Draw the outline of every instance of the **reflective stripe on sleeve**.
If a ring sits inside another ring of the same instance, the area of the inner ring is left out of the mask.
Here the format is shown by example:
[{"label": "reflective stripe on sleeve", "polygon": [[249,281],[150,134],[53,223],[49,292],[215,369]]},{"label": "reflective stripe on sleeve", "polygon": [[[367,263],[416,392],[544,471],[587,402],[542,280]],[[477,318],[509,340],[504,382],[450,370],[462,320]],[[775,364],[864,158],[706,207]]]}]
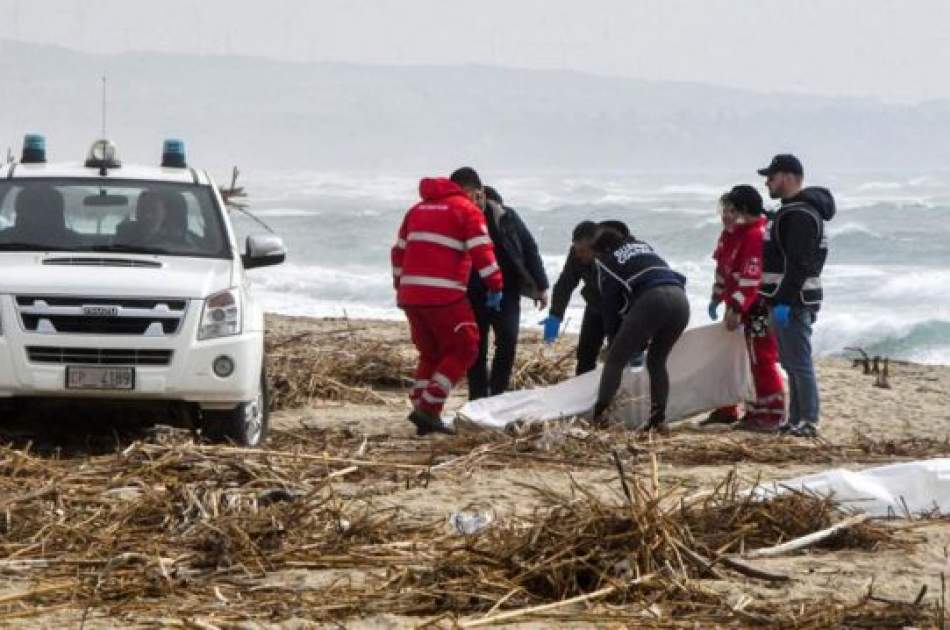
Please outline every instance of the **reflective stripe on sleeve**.
[{"label": "reflective stripe on sleeve", "polygon": [[492,242],[490,236],[484,235],[468,239],[465,243],[465,247],[470,250],[478,246],[491,244]]},{"label": "reflective stripe on sleeve", "polygon": [[737,291],[731,296],[733,300],[735,300],[741,308],[744,304],[744,299],[745,297],[742,292]]},{"label": "reflective stripe on sleeve", "polygon": [[464,251],[465,245],[463,241],[439,234],[431,232],[412,232],[407,235],[407,241],[411,242],[418,241],[427,242],[440,245],[460,251]]},{"label": "reflective stripe on sleeve", "polygon": [[399,238],[394,246],[398,249],[405,249],[406,245],[406,240],[401,238]]},{"label": "reflective stripe on sleeve", "polygon": [[486,278],[493,274],[500,269],[499,265],[495,262],[483,268],[478,271],[480,278]]},{"label": "reflective stripe on sleeve", "polygon": [[738,281],[738,287],[756,287],[760,284],[760,280],[754,279],[740,278]]},{"label": "reflective stripe on sleeve", "polygon": [[414,285],[458,290],[462,291],[466,291],[467,287],[461,283],[450,279],[427,276],[421,276],[407,275],[401,277],[400,282],[402,286]]}]

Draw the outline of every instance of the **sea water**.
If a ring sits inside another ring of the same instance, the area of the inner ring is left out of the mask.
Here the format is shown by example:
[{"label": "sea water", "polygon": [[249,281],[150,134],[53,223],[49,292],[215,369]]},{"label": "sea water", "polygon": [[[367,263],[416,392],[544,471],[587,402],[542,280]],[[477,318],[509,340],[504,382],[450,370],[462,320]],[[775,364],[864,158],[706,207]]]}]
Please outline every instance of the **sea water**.
[{"label": "sea water", "polygon": [[[950,364],[950,173],[818,173],[807,183],[830,187],[838,202],[838,214],[827,226],[831,249],[824,277],[826,300],[818,318],[814,339],[815,350],[819,355],[841,354],[849,347],[863,347],[867,352],[921,362]],[[418,177],[414,175],[320,173],[256,174],[246,182],[254,213],[287,241],[289,252],[287,264],[250,272],[253,283],[271,312],[297,315],[397,319],[403,316],[395,305],[388,255],[405,210],[417,199]],[[490,181],[520,214],[537,239],[550,280],[555,281],[568,250],[571,231],[580,220],[621,219],[638,237],[651,243],[674,268],[687,276],[693,326],[704,324],[713,274],[712,252],[721,227],[717,210],[717,197],[734,184],[750,183],[761,187],[761,177],[731,173],[631,173],[590,175],[536,174],[498,177]],[[566,315],[568,330],[578,330],[583,307],[578,291]],[[534,328],[541,317],[527,300],[523,301],[522,325]],[[239,233],[260,230],[250,220],[238,219]]]}]

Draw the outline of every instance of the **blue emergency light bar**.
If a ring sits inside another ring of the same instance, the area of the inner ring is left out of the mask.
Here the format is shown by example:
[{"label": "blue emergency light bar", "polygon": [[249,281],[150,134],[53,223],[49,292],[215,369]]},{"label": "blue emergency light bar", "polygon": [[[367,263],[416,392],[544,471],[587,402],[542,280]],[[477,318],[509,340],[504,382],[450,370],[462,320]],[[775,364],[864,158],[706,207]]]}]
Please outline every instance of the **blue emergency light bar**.
[{"label": "blue emergency light bar", "polygon": [[46,141],[44,136],[39,134],[26,134],[24,138],[23,148],[21,162],[22,164],[41,163],[46,163]]},{"label": "blue emergency light bar", "polygon": [[166,139],[163,144],[163,149],[161,166],[171,168],[187,168],[187,166],[184,141],[176,139]]}]

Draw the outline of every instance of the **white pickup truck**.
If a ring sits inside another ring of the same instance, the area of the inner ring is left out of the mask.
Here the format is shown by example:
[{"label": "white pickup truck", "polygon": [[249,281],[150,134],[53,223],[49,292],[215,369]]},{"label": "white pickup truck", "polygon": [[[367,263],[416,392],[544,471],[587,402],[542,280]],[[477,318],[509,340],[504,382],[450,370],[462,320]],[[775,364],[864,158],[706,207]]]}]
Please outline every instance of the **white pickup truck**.
[{"label": "white pickup truck", "polygon": [[286,255],[282,240],[271,234],[248,236],[244,253],[239,250],[229,213],[217,186],[207,173],[187,166],[181,141],[166,141],[160,166],[132,166],[119,163],[114,144],[101,139],[94,144],[85,163],[47,164],[44,138],[31,135],[26,138],[22,160],[0,167],[0,403],[19,403],[25,399],[76,398],[160,403],[188,413],[208,438],[256,447],[264,440],[268,427],[268,396],[264,356],[264,314],[247,281],[245,269],[282,263]]}]

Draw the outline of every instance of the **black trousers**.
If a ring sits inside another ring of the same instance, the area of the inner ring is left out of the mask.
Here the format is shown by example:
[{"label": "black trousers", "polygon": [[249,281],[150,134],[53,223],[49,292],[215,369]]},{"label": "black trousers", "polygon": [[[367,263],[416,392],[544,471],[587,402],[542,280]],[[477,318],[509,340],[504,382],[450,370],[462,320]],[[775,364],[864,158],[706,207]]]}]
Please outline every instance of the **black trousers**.
[{"label": "black trousers", "polygon": [[576,374],[579,375],[594,370],[606,336],[602,314],[599,310],[588,305],[584,311],[576,352],[577,362]]},{"label": "black trousers", "polygon": [[651,407],[650,425],[655,426],[664,422],[669,392],[669,379],[666,363],[672,348],[688,324],[690,312],[689,304],[683,289],[673,284],[648,289],[635,301],[626,315],[616,336],[612,341],[603,370],[595,411],[597,416],[611,403],[619,388],[623,372],[634,354],[647,349],[646,365],[650,378]]},{"label": "black trousers", "polygon": [[[520,295],[506,293],[503,298],[501,312],[495,311],[484,306],[483,299],[474,299],[472,304],[479,330],[479,353],[475,363],[468,371],[469,400],[473,400],[503,393],[508,389],[515,360],[520,323]],[[490,330],[494,338],[494,354],[489,376],[487,363],[488,355],[488,339]]]}]

